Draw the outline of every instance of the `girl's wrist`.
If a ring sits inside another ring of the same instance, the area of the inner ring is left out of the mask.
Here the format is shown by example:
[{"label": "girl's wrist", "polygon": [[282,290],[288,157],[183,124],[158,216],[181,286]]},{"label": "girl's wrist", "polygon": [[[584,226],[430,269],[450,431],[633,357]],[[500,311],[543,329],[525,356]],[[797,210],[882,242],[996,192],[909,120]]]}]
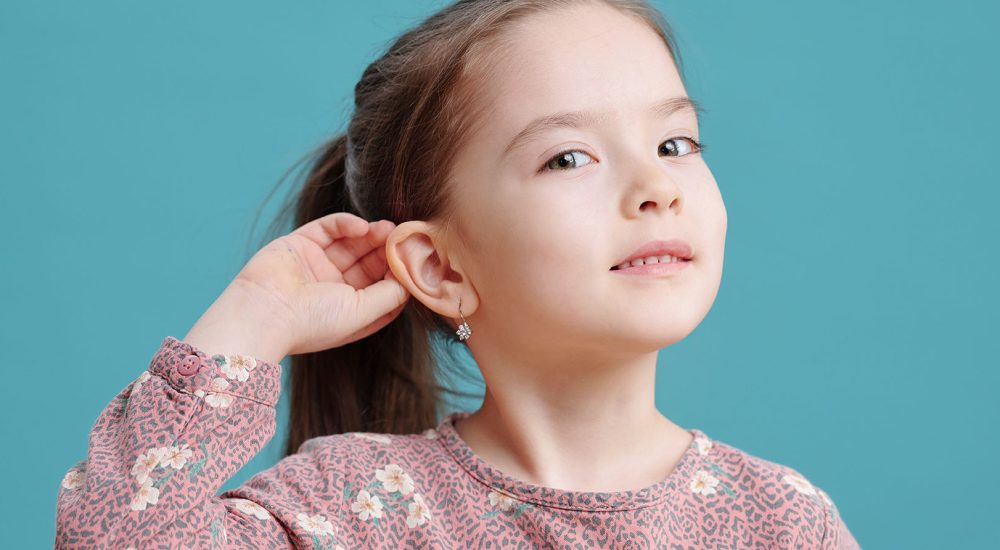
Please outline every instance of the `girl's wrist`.
[{"label": "girl's wrist", "polygon": [[284,315],[271,297],[262,295],[251,286],[234,283],[224,290],[211,306],[206,310],[182,340],[209,355],[219,354],[230,355],[239,354],[278,364],[288,353],[290,342],[287,332],[289,325]]}]

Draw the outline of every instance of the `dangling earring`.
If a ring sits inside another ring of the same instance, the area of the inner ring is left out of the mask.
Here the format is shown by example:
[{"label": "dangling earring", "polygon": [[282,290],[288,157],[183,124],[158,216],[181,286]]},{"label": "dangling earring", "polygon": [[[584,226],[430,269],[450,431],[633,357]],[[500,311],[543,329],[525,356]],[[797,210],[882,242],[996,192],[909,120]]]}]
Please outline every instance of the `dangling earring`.
[{"label": "dangling earring", "polygon": [[459,312],[462,317],[463,323],[459,327],[457,331],[460,341],[464,341],[469,339],[472,335],[472,331],[466,320],[461,312],[461,297],[459,303]]}]

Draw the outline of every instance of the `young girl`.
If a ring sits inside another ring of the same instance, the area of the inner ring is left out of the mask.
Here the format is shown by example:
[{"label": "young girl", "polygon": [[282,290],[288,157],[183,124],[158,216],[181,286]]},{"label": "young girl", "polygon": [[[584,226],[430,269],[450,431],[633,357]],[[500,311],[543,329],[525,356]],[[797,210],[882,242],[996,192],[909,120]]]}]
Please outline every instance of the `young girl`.
[{"label": "young girl", "polygon": [[[653,404],[657,351],[689,335],[709,311],[720,284],[727,219],[722,197],[701,153],[696,104],[686,93],[669,27],[660,14],[642,0],[462,0],[446,7],[398,39],[386,54],[368,67],[355,89],[355,111],[346,132],[325,145],[298,200],[296,229],[259,250],[181,341],[167,335],[145,371],[106,406],[91,431],[88,455],[65,474],[58,496],[56,547],[391,548],[858,548],[830,497],[792,468],[765,460],[666,419]],[[431,343],[439,335],[468,346],[487,384],[481,409],[437,417],[441,393]],[[274,434],[283,358],[291,354],[292,413],[287,456],[237,489],[215,494]]]}]

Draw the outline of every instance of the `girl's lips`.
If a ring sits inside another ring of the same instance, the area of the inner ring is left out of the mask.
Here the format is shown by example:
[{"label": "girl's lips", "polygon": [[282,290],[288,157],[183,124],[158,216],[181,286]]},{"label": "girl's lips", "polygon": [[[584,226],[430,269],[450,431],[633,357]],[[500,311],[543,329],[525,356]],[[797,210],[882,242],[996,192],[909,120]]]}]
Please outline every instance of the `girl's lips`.
[{"label": "girl's lips", "polygon": [[651,264],[644,264],[640,266],[632,266],[622,269],[613,269],[612,272],[627,275],[658,275],[673,274],[685,270],[691,262],[691,260],[680,260],[682,261]]}]

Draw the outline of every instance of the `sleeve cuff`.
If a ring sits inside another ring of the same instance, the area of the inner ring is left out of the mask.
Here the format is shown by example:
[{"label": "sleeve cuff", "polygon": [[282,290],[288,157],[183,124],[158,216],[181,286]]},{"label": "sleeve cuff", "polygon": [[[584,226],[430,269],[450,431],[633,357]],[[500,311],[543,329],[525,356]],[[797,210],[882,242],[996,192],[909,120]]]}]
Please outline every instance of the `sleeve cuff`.
[{"label": "sleeve cuff", "polygon": [[212,407],[227,406],[236,397],[248,399],[272,406],[276,405],[280,394],[281,372],[281,363],[273,363],[250,356],[237,354],[231,355],[216,354],[211,356],[188,343],[171,336],[167,336],[154,356],[149,366],[149,371],[162,377],[178,390],[204,398]]}]

